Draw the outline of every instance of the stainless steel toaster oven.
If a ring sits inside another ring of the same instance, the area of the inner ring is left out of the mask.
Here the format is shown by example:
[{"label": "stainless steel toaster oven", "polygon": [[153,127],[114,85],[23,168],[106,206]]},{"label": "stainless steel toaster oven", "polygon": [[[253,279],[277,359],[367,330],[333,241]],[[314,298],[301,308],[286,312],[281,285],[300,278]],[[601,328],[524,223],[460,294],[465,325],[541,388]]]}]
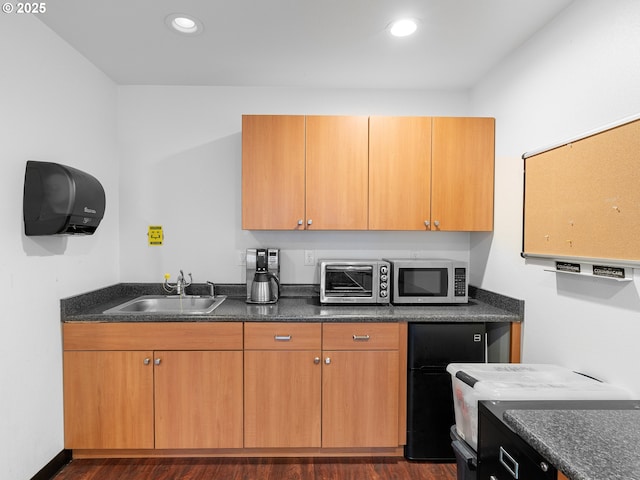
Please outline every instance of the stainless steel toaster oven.
[{"label": "stainless steel toaster oven", "polygon": [[320,260],[320,303],[325,304],[389,304],[390,296],[389,282],[390,278],[390,265],[388,261],[374,260]]}]

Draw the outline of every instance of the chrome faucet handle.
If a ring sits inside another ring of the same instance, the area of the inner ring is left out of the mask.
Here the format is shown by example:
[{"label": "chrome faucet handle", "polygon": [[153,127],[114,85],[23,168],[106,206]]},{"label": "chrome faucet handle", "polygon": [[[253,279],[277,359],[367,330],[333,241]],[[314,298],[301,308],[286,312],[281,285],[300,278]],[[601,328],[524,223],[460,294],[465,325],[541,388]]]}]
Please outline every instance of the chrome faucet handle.
[{"label": "chrome faucet handle", "polygon": [[190,280],[191,281],[187,282],[182,269],[181,271],[180,269],[180,273],[176,282],[181,284],[185,287],[191,285],[192,281],[192,274],[190,273],[188,274],[190,278]]}]

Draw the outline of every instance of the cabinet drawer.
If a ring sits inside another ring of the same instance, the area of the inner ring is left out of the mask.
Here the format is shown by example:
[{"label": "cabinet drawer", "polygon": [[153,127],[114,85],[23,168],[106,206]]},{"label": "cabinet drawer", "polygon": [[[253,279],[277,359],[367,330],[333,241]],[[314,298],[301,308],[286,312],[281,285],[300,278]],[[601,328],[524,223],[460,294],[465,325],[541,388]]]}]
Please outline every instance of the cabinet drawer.
[{"label": "cabinet drawer", "polygon": [[397,350],[399,347],[399,323],[363,323],[325,323],[323,326],[323,350]]},{"label": "cabinet drawer", "polygon": [[249,322],[245,324],[245,341],[244,345],[246,350],[296,350],[317,349],[321,349],[321,339],[322,323],[253,323]]},{"label": "cabinet drawer", "polygon": [[172,322],[124,323],[63,323],[63,330],[64,350],[242,350],[242,322],[236,322]]}]

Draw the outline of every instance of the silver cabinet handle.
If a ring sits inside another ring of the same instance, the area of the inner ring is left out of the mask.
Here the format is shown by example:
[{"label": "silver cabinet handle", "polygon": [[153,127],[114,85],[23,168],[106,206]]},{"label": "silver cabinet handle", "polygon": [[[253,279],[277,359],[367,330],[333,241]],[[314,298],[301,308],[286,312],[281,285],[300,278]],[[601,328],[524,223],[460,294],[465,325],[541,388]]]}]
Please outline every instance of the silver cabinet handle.
[{"label": "silver cabinet handle", "polygon": [[429,220],[425,220],[424,223],[427,228],[431,227],[430,226],[430,222]]},{"label": "silver cabinet handle", "polygon": [[434,223],[435,227],[439,227],[440,226],[440,222],[438,220],[434,221]]},{"label": "silver cabinet handle", "polygon": [[150,358],[149,359],[148,357],[144,359],[143,362],[144,365],[149,365],[151,361]]},{"label": "silver cabinet handle", "polygon": [[549,465],[545,462],[543,460],[540,464],[540,467],[543,472],[547,472],[549,469]]},{"label": "silver cabinet handle", "polygon": [[319,357],[315,357],[314,360],[314,364],[316,364],[316,365],[320,363],[320,359]]},{"label": "silver cabinet handle", "polygon": [[299,226],[303,225],[303,219],[299,219],[297,223]]},{"label": "silver cabinet handle", "polygon": [[330,357],[326,357],[324,361],[326,365],[327,365],[331,364],[331,360]]},{"label": "silver cabinet handle", "polygon": [[353,338],[353,340],[356,341],[367,341],[371,338],[370,337],[369,335],[355,335],[354,333]]},{"label": "silver cabinet handle", "polygon": [[161,360],[160,358],[156,358],[154,361],[155,366],[156,365],[160,365],[161,364]]},{"label": "silver cabinet handle", "polygon": [[291,335],[275,335],[274,338],[275,341],[291,341],[292,337]]},{"label": "silver cabinet handle", "polygon": [[313,222],[312,219],[308,219],[307,221],[307,225],[312,225]]}]

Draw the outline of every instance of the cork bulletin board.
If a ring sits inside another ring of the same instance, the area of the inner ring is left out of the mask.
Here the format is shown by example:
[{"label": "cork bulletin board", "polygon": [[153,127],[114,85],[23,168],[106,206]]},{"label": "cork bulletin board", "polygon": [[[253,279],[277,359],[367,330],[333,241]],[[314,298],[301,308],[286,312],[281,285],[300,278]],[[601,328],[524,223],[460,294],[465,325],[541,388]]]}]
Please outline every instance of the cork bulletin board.
[{"label": "cork bulletin board", "polygon": [[550,148],[523,155],[524,163],[523,257],[566,258],[592,260],[607,260],[620,261],[632,264],[640,263],[640,120],[639,116]]}]

